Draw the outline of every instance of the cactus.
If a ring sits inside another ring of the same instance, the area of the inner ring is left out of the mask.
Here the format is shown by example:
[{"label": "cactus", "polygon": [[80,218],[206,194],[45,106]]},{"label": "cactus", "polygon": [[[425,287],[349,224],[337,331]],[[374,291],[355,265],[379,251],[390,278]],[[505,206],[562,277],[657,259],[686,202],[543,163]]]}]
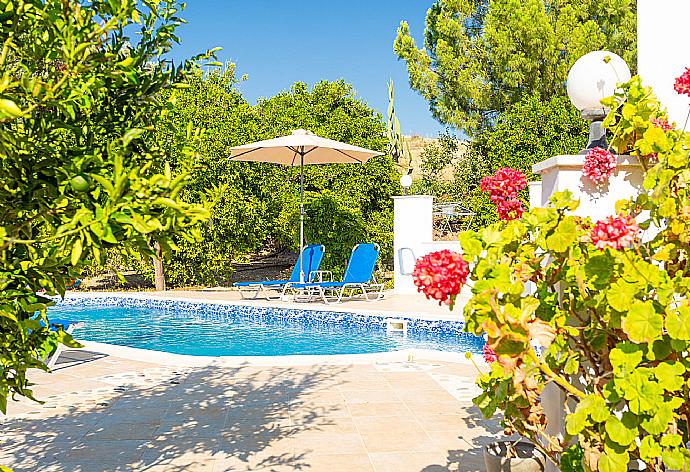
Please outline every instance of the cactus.
[{"label": "cactus", "polygon": [[391,79],[388,84],[388,94],[389,98],[387,135],[389,143],[388,148],[388,152],[391,156],[396,164],[400,166],[403,174],[412,174],[412,157],[409,145],[405,140],[401,132],[401,128],[400,123],[395,114],[394,101],[394,89],[393,82]]}]

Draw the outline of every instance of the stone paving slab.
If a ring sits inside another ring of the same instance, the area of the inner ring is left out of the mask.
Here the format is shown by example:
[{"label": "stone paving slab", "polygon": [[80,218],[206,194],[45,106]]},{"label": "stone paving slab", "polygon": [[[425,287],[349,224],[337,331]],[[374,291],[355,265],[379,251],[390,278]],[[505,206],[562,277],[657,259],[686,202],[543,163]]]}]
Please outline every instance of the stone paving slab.
[{"label": "stone paving slab", "polygon": [[484,470],[481,446],[501,433],[497,421],[485,421],[471,402],[475,372],[472,366],[433,361],[385,362],[357,365],[322,365],[287,367],[214,365],[182,368],[128,360],[81,350],[64,353],[54,373],[33,376],[44,405],[23,401],[10,403],[8,416],[0,419],[0,463],[17,471],[93,472],[104,471],[316,471],[431,472]]}]

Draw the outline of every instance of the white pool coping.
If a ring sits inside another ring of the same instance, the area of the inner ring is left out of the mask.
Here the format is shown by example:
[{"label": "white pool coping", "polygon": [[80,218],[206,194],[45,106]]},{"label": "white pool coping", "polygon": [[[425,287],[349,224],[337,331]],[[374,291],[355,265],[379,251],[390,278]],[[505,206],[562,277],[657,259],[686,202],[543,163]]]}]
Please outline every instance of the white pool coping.
[{"label": "white pool coping", "polygon": [[[77,340],[88,350],[124,359],[170,366],[189,367],[220,366],[302,366],[325,365],[345,365],[368,364],[398,362],[410,362],[418,360],[435,361],[466,364],[471,365],[472,361],[466,358],[465,353],[418,349],[407,349],[377,353],[357,354],[303,355],[251,356],[201,356],[178,354],[90,341]],[[471,356],[475,362],[479,364],[484,362],[481,355],[475,354]]]}]

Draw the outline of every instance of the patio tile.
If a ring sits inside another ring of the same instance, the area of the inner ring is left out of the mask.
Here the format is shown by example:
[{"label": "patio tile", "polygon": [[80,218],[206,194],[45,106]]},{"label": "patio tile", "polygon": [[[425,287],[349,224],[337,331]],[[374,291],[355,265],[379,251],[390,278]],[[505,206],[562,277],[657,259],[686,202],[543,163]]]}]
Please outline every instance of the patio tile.
[{"label": "patio tile", "polygon": [[417,419],[423,428],[427,431],[446,431],[459,432],[466,431],[467,429],[465,421],[467,415],[450,412],[446,414],[420,415],[416,415]]},{"label": "patio tile", "polygon": [[394,416],[387,417],[360,417],[353,419],[359,433],[363,435],[368,434],[374,434],[390,432],[390,434],[413,433],[424,435],[424,431],[417,421],[413,418]]},{"label": "patio tile", "polygon": [[342,394],[347,403],[383,402],[399,401],[399,399],[391,389],[383,389],[381,390],[361,390],[343,391]]},{"label": "patio tile", "polygon": [[314,471],[335,472],[373,472],[374,469],[369,458],[368,454],[328,454],[317,453],[306,455],[303,459],[306,470]]},{"label": "patio tile", "polygon": [[418,416],[427,415],[442,415],[458,413],[461,409],[461,405],[458,401],[448,402],[406,401],[405,403],[412,413]]},{"label": "patio tile", "polygon": [[411,416],[411,412],[403,402],[369,402],[365,403],[353,403],[348,406],[353,417],[380,416]]},{"label": "patio tile", "polygon": [[78,443],[73,446],[70,451],[65,454],[65,462],[93,461],[93,458],[108,458],[109,461],[120,463],[136,461],[141,457],[145,449],[146,441],[140,440],[86,440]]},{"label": "patio tile", "polygon": [[273,470],[300,470],[288,468],[295,466],[299,463],[299,459],[295,453],[295,441],[290,437],[277,439],[253,438],[244,442],[240,437],[230,441],[226,440],[220,442],[219,451],[214,455],[215,459],[214,471],[254,471],[266,469]]},{"label": "patio tile", "polygon": [[422,429],[411,429],[402,431],[380,431],[373,433],[363,433],[361,436],[368,453],[387,452],[424,452],[437,451],[438,449]]},{"label": "patio tile", "polygon": [[329,454],[365,454],[367,451],[364,446],[361,436],[357,433],[340,433],[322,432],[314,433],[309,432],[305,433],[296,433],[294,436],[296,454],[308,454],[312,453]]},{"label": "patio tile", "polygon": [[[72,461],[49,463],[41,462],[36,470],[43,472],[122,472],[135,470],[135,464],[125,464],[114,462],[99,460],[91,460],[87,461]],[[14,472],[22,472],[20,469]]]},{"label": "patio tile", "polygon": [[358,379],[346,381],[336,387],[341,391],[351,391],[374,390],[378,391],[383,390],[389,390],[390,388],[388,384],[385,380],[380,379],[372,380],[365,380]]},{"label": "patio tile", "polygon": [[442,452],[436,450],[431,452],[405,452],[383,453],[370,453],[369,456],[376,472],[450,472],[460,471],[456,464],[449,464],[446,455]]},{"label": "patio tile", "polygon": [[171,437],[190,436],[202,438],[215,438],[219,437],[223,429],[223,421],[214,422],[191,420],[184,420],[180,421],[168,421],[161,423],[155,434],[156,437]]},{"label": "patio tile", "polygon": [[350,418],[323,418],[308,425],[294,426],[293,428],[295,435],[301,437],[312,435],[317,435],[326,433],[341,434],[348,434],[357,433],[355,422]]},{"label": "patio tile", "polygon": [[395,390],[396,395],[403,401],[416,402],[437,402],[448,403],[457,402],[457,399],[453,397],[450,393],[442,389],[437,385],[434,390],[424,390],[420,391],[411,389],[407,390]]},{"label": "patio tile", "polygon": [[109,423],[99,423],[89,430],[84,437],[85,440],[118,439],[151,439],[160,426],[156,424],[144,423],[131,424],[129,423]]}]

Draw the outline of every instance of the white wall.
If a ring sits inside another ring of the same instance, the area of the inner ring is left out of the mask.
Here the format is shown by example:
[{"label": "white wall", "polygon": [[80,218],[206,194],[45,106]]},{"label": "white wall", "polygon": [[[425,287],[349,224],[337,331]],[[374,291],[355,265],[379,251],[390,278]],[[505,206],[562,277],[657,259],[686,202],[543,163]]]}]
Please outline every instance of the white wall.
[{"label": "white wall", "polygon": [[394,201],[394,294],[413,294],[417,292],[411,275],[414,269],[415,261],[420,255],[423,243],[433,241],[433,197],[416,195],[412,196],[401,196],[393,197]]},{"label": "white wall", "polygon": [[668,108],[670,122],[676,121],[678,127],[683,128],[690,106],[690,97],[677,94],[673,88],[675,78],[681,75],[686,67],[690,67],[690,49],[688,45],[688,38],[690,15],[690,0],[638,0],[638,71],[644,84],[652,87],[662,104]]}]

